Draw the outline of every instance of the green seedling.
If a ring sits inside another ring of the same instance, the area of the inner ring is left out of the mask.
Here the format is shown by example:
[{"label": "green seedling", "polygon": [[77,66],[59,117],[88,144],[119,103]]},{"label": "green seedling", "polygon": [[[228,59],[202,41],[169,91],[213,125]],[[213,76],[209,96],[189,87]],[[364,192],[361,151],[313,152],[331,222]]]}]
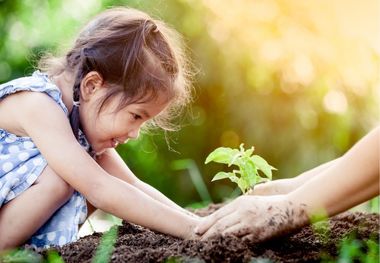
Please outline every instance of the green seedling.
[{"label": "green seedling", "polygon": [[[206,164],[213,161],[218,163],[227,164],[229,167],[233,165],[238,167],[240,169],[229,172],[219,172],[213,177],[212,181],[214,181],[229,178],[232,182],[236,183],[243,193],[246,193],[249,189],[253,189],[256,184],[267,181],[272,179],[272,170],[277,170],[277,169],[268,164],[267,161],[258,155],[253,155],[254,147],[245,150],[242,143],[239,149],[233,149],[226,147],[220,147],[216,149],[208,155],[205,162]],[[263,175],[259,174],[259,171],[261,171]]]}]

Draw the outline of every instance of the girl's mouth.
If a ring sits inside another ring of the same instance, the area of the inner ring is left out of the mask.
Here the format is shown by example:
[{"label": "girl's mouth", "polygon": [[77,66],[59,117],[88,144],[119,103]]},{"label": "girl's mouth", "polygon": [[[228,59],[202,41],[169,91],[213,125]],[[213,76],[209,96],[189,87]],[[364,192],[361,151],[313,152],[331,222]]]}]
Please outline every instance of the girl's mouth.
[{"label": "girl's mouth", "polygon": [[112,139],[111,142],[111,146],[112,148],[116,148],[117,147],[119,143],[116,139]]}]

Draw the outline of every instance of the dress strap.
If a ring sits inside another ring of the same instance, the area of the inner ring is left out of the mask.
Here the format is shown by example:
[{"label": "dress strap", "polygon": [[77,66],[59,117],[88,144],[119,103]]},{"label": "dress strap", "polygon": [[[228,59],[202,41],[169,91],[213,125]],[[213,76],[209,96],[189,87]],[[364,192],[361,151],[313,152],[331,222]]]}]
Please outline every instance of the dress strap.
[{"label": "dress strap", "polygon": [[85,137],[83,131],[82,126],[80,121],[79,108],[80,102],[79,104],[80,92],[80,87],[77,83],[73,88],[73,106],[71,111],[69,115],[70,124],[75,137],[81,145],[85,147],[86,148],[88,153],[94,158],[96,155],[88,141]]},{"label": "dress strap", "polygon": [[71,112],[70,113],[69,117],[70,121],[70,124],[73,131],[74,135],[78,141],[79,135],[79,129],[81,128],[79,114],[79,103],[74,101],[73,107]]}]

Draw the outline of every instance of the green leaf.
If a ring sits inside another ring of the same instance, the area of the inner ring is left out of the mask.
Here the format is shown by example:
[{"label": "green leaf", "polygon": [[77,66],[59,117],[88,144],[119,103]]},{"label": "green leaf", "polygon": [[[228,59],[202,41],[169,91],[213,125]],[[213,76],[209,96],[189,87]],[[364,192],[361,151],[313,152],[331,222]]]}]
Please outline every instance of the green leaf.
[{"label": "green leaf", "polygon": [[249,188],[250,187],[249,184],[245,178],[240,178],[237,183],[239,188],[240,188],[243,193],[245,193]]},{"label": "green leaf", "polygon": [[228,166],[229,166],[233,165],[231,164],[238,165],[239,161],[238,159],[241,157],[241,153],[239,152],[238,152],[233,156],[232,157],[229,163],[228,162]]},{"label": "green leaf", "polygon": [[244,151],[244,143],[241,143],[239,147],[240,151],[240,152],[244,153],[245,149]]},{"label": "green leaf", "polygon": [[252,148],[248,149],[244,152],[244,156],[246,157],[250,157],[254,151],[254,147],[250,147]]},{"label": "green leaf", "polygon": [[257,169],[254,162],[249,158],[242,158],[239,163],[239,167],[240,167],[242,173],[242,177],[247,178],[247,179],[254,175],[254,178],[257,174]]},{"label": "green leaf", "polygon": [[[244,194],[248,189],[252,188],[258,183],[267,181],[272,179],[272,170],[277,170],[270,165],[261,157],[257,155],[250,156],[254,153],[254,146],[246,150],[244,148],[244,144],[240,144],[239,149],[233,149],[225,147],[220,147],[215,150],[207,157],[205,162],[206,164],[212,161],[225,164],[228,164],[228,166],[235,165],[240,168],[228,173],[224,172],[220,172],[215,175],[212,181],[228,178],[233,182],[238,184],[238,186]],[[261,174],[259,174],[259,170],[262,171],[265,176],[261,177]]]},{"label": "green leaf", "polygon": [[59,256],[58,252],[54,250],[49,250],[47,253],[47,258],[49,263],[64,263],[64,260],[60,257],[62,256]]},{"label": "green leaf", "polygon": [[236,154],[240,154],[238,150],[225,147],[219,147],[209,154],[207,158],[206,159],[205,164],[206,164],[212,161],[219,163],[230,164]]},{"label": "green leaf", "polygon": [[234,173],[228,172],[230,173],[223,172],[219,172],[213,177],[212,181],[221,180],[221,179],[230,178],[232,176],[234,176]]},{"label": "green leaf", "polygon": [[270,181],[270,179],[269,178],[265,178],[258,176],[256,178],[257,182],[256,180],[256,185],[260,183],[262,183]]},{"label": "green leaf", "polygon": [[253,155],[251,158],[251,159],[258,168],[259,169],[270,179],[272,179],[272,170],[275,169],[275,168],[270,165],[261,157],[257,155]]},{"label": "green leaf", "polygon": [[236,175],[233,175],[229,177],[230,180],[235,183],[238,183],[239,179]]},{"label": "green leaf", "polygon": [[249,175],[247,179],[249,183],[249,186],[252,187],[257,184],[257,181],[260,180],[260,177],[253,174],[251,175]]}]

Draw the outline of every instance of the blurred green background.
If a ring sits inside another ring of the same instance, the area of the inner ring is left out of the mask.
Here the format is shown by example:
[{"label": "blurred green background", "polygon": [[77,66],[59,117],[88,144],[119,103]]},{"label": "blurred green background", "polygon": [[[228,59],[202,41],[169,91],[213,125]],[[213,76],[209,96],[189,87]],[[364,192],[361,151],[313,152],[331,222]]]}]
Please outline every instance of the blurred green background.
[{"label": "blurred green background", "polygon": [[[215,148],[221,146],[237,147],[242,142],[246,147],[255,146],[256,152],[279,170],[274,173],[274,179],[292,177],[317,165],[341,155],[366,133],[379,123],[379,101],[380,9],[378,0],[317,0],[308,1],[290,0],[183,0],[133,1],[67,0],[63,1],[29,0],[0,0],[0,82],[30,74],[43,52],[65,50],[72,42],[81,26],[92,16],[107,7],[125,5],[143,10],[157,18],[161,18],[183,35],[196,73],[194,80],[194,102],[182,121],[182,130],[169,134],[169,147],[163,134],[159,131],[141,136],[138,140],[118,147],[118,151],[138,177],[152,185],[179,204],[185,206],[210,199],[214,202],[219,202],[231,196],[235,188],[229,180],[209,183],[214,174],[225,167],[214,164],[204,165],[205,157]],[[198,191],[193,181],[199,180],[198,170],[206,184],[209,194],[197,183]]]}]

